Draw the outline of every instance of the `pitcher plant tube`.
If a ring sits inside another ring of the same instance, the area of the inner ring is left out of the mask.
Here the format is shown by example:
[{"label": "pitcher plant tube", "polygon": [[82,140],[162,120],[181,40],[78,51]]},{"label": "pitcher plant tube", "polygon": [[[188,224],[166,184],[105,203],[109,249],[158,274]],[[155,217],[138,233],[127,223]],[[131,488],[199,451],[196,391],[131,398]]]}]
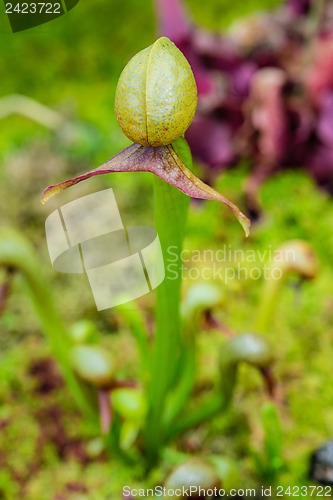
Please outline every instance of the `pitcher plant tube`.
[{"label": "pitcher plant tube", "polygon": [[281,288],[287,276],[294,273],[301,280],[310,280],[315,278],[318,273],[318,260],[312,248],[306,241],[300,240],[291,240],[282,244],[276,251],[270,266],[270,277],[265,283],[262,292],[260,301],[253,328],[255,332],[263,333],[269,330],[269,324],[276,309]]},{"label": "pitcher plant tube", "polygon": [[[194,175],[191,170],[191,154],[183,135],[193,120],[197,104],[197,88],[191,67],[182,53],[168,38],[162,37],[131,59],[120,76],[115,95],[115,112],[120,127],[133,144],[114,156],[102,165],[86,173],[50,186],[43,191],[41,200],[44,204],[54,195],[69,187],[94,176],[115,172],[149,172],[154,174],[154,207],[155,227],[158,232],[164,256],[170,244],[177,249],[179,266],[188,209],[190,197],[219,201],[229,206],[248,235],[251,222],[234,204]],[[166,423],[161,417],[164,413],[168,397],[182,378],[182,337],[179,305],[180,301],[181,273],[179,268],[178,278],[171,280],[166,269],[166,279],[157,289],[154,342],[148,357],[148,372],[146,388],[148,404],[143,440],[149,468],[154,465],[167,438],[168,428],[171,422]]]}]

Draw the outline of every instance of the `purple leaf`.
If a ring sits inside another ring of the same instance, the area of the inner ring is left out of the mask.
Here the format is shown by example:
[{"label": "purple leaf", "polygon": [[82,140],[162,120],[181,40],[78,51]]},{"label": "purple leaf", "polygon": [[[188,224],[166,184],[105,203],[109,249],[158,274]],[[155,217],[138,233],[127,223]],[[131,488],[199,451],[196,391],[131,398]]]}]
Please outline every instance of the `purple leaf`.
[{"label": "purple leaf", "polygon": [[332,147],[333,143],[333,92],[326,92],[321,99],[321,109],[319,113],[317,125],[317,133],[319,138],[323,143],[329,147]]},{"label": "purple leaf", "polygon": [[282,158],[285,152],[288,136],[288,126],[286,106],[283,94],[283,90],[287,80],[287,75],[281,69],[275,68],[266,68],[258,71],[252,81],[251,93],[248,101],[248,105],[251,110],[250,117],[253,128],[259,133],[258,144],[258,148],[261,155],[268,160],[278,160]]},{"label": "purple leaf", "polygon": [[232,72],[231,77],[231,89],[232,93],[240,97],[247,97],[249,92],[251,81],[258,68],[254,62],[250,61],[249,62],[245,62],[241,64]]},{"label": "purple leaf", "polygon": [[333,61],[333,33],[328,33],[327,35],[321,36],[313,42],[312,53],[313,53],[312,62],[309,66],[305,79],[305,83],[307,87],[309,96],[314,104],[320,106],[322,97],[326,92],[331,90],[333,86],[333,73],[332,69]]},{"label": "purple leaf", "polygon": [[298,16],[304,15],[308,13],[310,9],[311,5],[311,0],[288,0],[287,2],[287,6],[290,12],[295,15]]},{"label": "purple leaf", "polygon": [[186,139],[189,143],[191,151],[195,158],[201,162],[214,168],[220,168],[232,164],[235,160],[236,156],[232,139],[232,130],[229,124],[224,121],[216,119],[210,116],[197,115],[186,133]]},{"label": "purple leaf", "polygon": [[308,167],[311,173],[316,180],[319,184],[324,185],[330,183],[333,177],[333,148],[329,148],[321,145],[319,145],[314,151],[311,155],[308,161]]},{"label": "purple leaf", "polygon": [[73,178],[48,187],[42,193],[41,200],[44,205],[51,197],[73,185],[94,176],[115,172],[149,172],[156,175],[185,194],[194,198],[196,198],[220,201],[230,207],[244,229],[247,236],[249,233],[250,221],[233,203],[196,177],[181,161],[171,145],[158,147],[147,147],[136,144],[132,144],[131,146],[114,156],[102,165],[86,173]]}]

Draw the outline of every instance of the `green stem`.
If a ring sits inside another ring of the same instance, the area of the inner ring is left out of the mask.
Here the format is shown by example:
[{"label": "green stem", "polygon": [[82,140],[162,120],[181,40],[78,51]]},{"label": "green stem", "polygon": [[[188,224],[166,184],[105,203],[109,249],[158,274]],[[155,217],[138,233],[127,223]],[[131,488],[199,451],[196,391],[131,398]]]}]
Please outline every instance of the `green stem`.
[{"label": "green stem", "polygon": [[257,333],[265,333],[268,329],[275,311],[277,303],[278,298],[283,281],[283,277],[280,279],[276,279],[270,278],[265,284],[262,291],[259,305],[254,325],[253,331]]},{"label": "green stem", "polygon": [[149,362],[148,336],[149,336],[145,322],[144,316],[140,308],[132,304],[130,308],[128,305],[118,306],[117,311],[125,320],[129,324],[130,328],[134,335],[140,356],[140,366],[143,377],[145,378],[146,374],[146,368]]},{"label": "green stem", "polygon": [[[154,181],[155,209],[155,226],[161,242],[165,264],[165,281],[157,288],[156,319],[155,337],[152,355],[150,374],[149,399],[149,411],[146,421],[145,434],[146,452],[149,467],[153,466],[159,456],[160,450],[165,440],[165,430],[163,426],[163,416],[167,396],[174,381],[179,359],[181,340],[181,324],[179,306],[182,277],[181,268],[181,253],[189,203],[189,198],[178,190],[156,177]],[[179,148],[175,143],[175,150],[185,164],[189,164],[188,150],[181,141]],[[168,265],[172,251],[172,266]]]},{"label": "green stem", "polygon": [[96,417],[84,391],[71,368],[69,360],[69,350],[71,343],[68,333],[56,309],[48,286],[42,274],[39,262],[34,256],[34,252],[26,240],[13,230],[3,230],[0,234],[0,266],[13,269],[22,273],[29,287],[37,314],[43,330],[47,336],[54,354],[57,359],[65,379],[69,386],[78,405],[87,416]]},{"label": "green stem", "polygon": [[222,383],[213,394],[209,396],[200,404],[199,408],[192,411],[185,415],[180,415],[177,421],[171,426],[170,425],[168,430],[167,439],[171,439],[184,432],[199,425],[204,422],[211,419],[220,413],[227,409],[232,399],[233,392],[236,384],[236,380],[238,361],[231,360],[225,364],[221,377]]},{"label": "green stem", "polygon": [[200,403],[199,407],[185,414],[180,415],[178,419],[169,426],[167,436],[168,439],[174,438],[175,436],[212,418],[219,413],[227,409],[232,400],[237,380],[237,373],[240,363],[244,362],[261,369],[270,366],[272,358],[268,344],[261,337],[249,334],[245,334],[233,338],[226,343],[220,357],[220,362],[221,382],[215,390],[213,394]]},{"label": "green stem", "polygon": [[169,395],[166,404],[163,420],[165,427],[168,428],[173,425],[181,411],[185,405],[191,394],[194,384],[196,372],[196,359],[194,346],[187,343],[182,344],[182,355],[180,359],[181,369],[179,376],[179,383]]},{"label": "green stem", "polygon": [[311,247],[305,242],[301,240],[292,240],[280,246],[276,251],[276,255],[273,260],[270,267],[270,276],[264,284],[254,326],[254,332],[266,332],[274,314],[282,286],[289,274],[293,274],[298,275],[300,279],[313,279],[317,275],[318,269],[318,261]]},{"label": "green stem", "polygon": [[198,317],[193,311],[189,317],[182,317],[182,336],[180,349],[181,349],[178,366],[178,370],[176,376],[179,381],[177,385],[169,395],[167,401],[165,411],[163,418],[165,426],[167,429],[173,425],[174,421],[177,421],[179,415],[186,404],[190,397],[195,383],[197,362],[196,355],[196,339],[198,332]]},{"label": "green stem", "polygon": [[190,429],[194,428],[206,421],[211,419],[227,408],[230,401],[230,399],[225,398],[219,393],[206,399],[200,406],[200,408],[194,411],[190,412],[171,427],[168,431],[167,435],[167,439],[173,439],[178,435],[185,432]]}]

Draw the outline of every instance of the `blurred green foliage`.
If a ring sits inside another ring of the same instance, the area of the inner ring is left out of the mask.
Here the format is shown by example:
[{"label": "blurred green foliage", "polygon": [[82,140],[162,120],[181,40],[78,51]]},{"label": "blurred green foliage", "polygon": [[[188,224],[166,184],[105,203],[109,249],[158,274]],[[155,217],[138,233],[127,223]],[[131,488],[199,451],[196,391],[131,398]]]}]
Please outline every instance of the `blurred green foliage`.
[{"label": "blurred green foliage", "polygon": [[201,0],[187,0],[185,3],[188,7],[194,21],[200,26],[216,30],[226,29],[231,24],[240,17],[247,16],[259,11],[272,9],[282,4],[282,0],[249,0],[245,1],[239,0],[232,2],[229,0],[219,0],[209,1],[209,8],[203,10],[203,4]]}]

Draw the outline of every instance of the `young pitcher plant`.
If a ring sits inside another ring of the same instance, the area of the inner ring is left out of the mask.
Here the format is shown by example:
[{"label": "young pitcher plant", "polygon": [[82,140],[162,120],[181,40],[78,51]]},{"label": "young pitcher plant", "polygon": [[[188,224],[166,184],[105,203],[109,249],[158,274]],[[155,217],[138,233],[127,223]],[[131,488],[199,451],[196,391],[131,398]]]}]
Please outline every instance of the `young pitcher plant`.
[{"label": "young pitcher plant", "polygon": [[[184,56],[169,39],[162,37],[132,58],[124,69],[119,79],[115,99],[115,112],[120,127],[133,144],[110,159],[102,165],[86,173],[50,186],[43,191],[41,199],[45,204],[51,197],[67,188],[91,177],[114,172],[152,172],[156,177],[154,181],[155,201],[155,226],[159,236],[164,254],[170,245],[176,247],[180,257],[182,248],[186,218],[189,203],[184,194],[190,197],[219,201],[229,206],[248,235],[250,223],[248,219],[233,203],[195,176],[191,170],[191,156],[183,135],[193,120],[197,104],[197,87],[190,65]],[[181,283],[180,272],[176,280],[170,280],[166,270],[166,279],[157,290],[155,337],[149,360],[148,393],[148,407],[144,434],[145,450],[150,465],[155,462],[170,430],[166,425],[163,419],[168,396],[175,387],[182,374],[181,352],[183,348],[179,308]]]}]

